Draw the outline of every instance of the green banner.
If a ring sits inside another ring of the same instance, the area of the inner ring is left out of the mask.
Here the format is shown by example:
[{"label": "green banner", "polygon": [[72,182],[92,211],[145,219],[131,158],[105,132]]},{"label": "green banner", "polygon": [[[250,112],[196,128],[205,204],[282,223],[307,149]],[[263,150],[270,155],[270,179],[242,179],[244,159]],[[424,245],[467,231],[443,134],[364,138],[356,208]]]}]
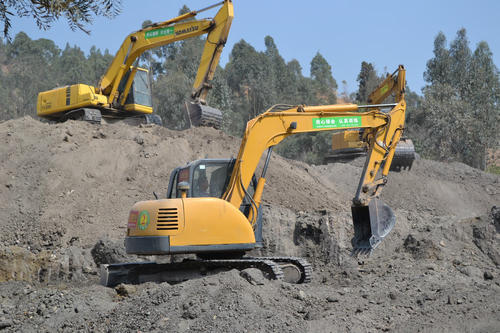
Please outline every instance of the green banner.
[{"label": "green banner", "polygon": [[174,27],[163,27],[165,28],[160,28],[152,30],[145,32],[145,39],[147,39],[159,37],[163,36],[172,35],[174,34]]},{"label": "green banner", "polygon": [[340,117],[329,117],[313,118],[313,129],[332,128],[330,129],[341,128],[354,128],[362,126],[361,116],[344,116]]}]

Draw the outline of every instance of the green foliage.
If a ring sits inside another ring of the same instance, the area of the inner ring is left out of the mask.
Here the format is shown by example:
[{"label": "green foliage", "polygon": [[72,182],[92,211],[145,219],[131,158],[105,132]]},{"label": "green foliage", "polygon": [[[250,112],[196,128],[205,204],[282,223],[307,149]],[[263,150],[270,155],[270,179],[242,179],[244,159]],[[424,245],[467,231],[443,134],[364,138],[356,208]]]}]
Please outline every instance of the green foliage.
[{"label": "green foliage", "polygon": [[359,73],[357,78],[358,84],[358,91],[356,94],[356,101],[361,104],[366,104],[368,101],[368,97],[371,92],[375,90],[378,85],[384,79],[378,76],[373,65],[373,64],[363,61],[361,65],[360,73]]},{"label": "green foliage", "polygon": [[45,39],[32,40],[24,32],[17,34],[12,42],[4,44],[0,43],[0,85],[9,89],[0,89],[0,98],[3,106],[0,112],[0,120],[35,114],[37,97],[39,92],[65,85],[79,83],[96,84],[100,77],[108,66],[113,57],[106,50],[103,54],[93,46],[88,57],[77,47],[66,46],[64,51],[60,50],[53,41]]},{"label": "green foliage", "polygon": [[320,104],[332,104],[336,103],[336,94],[337,84],[335,80],[332,75],[331,67],[323,56],[318,52],[317,53],[311,62],[311,66],[310,70],[317,97]]},{"label": "green foliage", "polygon": [[[235,135],[241,135],[247,121],[263,112],[272,105],[277,104],[299,105],[303,104],[312,105],[336,103],[336,91],[337,85],[331,73],[331,67],[321,54],[316,54],[311,63],[311,78],[303,77],[302,68],[296,59],[287,63],[279,53],[278,49],[272,37],[266,36],[264,41],[267,49],[263,52],[259,52],[246,42],[242,40],[234,46],[230,56],[230,60],[225,69],[225,74],[231,98],[232,110],[224,110],[225,121],[224,126],[225,130]],[[297,135],[286,139],[277,147],[276,151],[285,157],[299,159],[312,163],[322,163],[323,155],[329,151],[331,139],[329,134],[309,134]]]},{"label": "green foliage", "polygon": [[32,17],[35,21],[39,28],[45,30],[49,29],[52,23],[63,17],[67,20],[68,24],[72,30],[78,29],[83,31],[89,33],[85,26],[92,23],[94,16],[114,17],[120,12],[121,0],[96,0],[92,1],[70,0],[53,0],[49,1],[43,0],[0,0],[0,23],[3,23],[3,36],[10,41],[11,18],[15,16],[20,17]]},{"label": "green foliage", "polygon": [[487,169],[486,171],[490,173],[500,175],[500,166],[494,165],[490,165]]},{"label": "green foliage", "polygon": [[446,49],[446,39],[442,33],[438,34],[434,43],[434,57],[428,61],[424,78],[430,84],[424,88],[424,100],[408,118],[408,123],[415,140],[422,150],[421,155],[428,157],[441,160],[457,160],[478,168],[485,169],[486,150],[498,145],[498,125],[500,114],[500,79],[498,70],[492,60],[492,54],[486,42],[479,43],[475,51],[471,52],[464,28],[457,32],[456,39]]}]

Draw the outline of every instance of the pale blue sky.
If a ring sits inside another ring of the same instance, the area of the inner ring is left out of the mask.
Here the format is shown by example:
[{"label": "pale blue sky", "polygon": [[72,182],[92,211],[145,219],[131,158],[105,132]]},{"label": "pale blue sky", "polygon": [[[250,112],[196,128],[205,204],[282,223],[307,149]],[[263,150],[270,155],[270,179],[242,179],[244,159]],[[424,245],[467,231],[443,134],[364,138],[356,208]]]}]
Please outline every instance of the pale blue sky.
[{"label": "pale blue sky", "polygon": [[[302,66],[304,75],[309,75],[310,62],[318,50],[332,66],[333,75],[341,88],[341,80],[347,80],[349,92],[356,90],[356,78],[362,61],[373,62],[380,73],[385,68],[391,72],[401,62],[407,69],[407,78],[410,88],[418,92],[425,85],[423,74],[427,61],[432,57],[433,41],[439,31],[443,31],[449,42],[454,39],[457,31],[462,27],[466,28],[471,48],[474,49],[479,41],[485,40],[493,51],[495,65],[500,66],[500,1],[441,0],[426,1],[370,1],[366,0],[338,1],[319,0],[315,1],[234,0],[235,16],[229,38],[221,60],[222,66],[227,62],[233,45],[242,38],[259,50],[264,50],[264,36],[272,35],[284,60],[297,59]],[[62,49],[68,43],[79,46],[87,53],[92,44],[103,50],[107,48],[113,55],[127,34],[138,29],[144,20],[161,21],[175,17],[184,3],[192,9],[200,9],[216,2],[215,0],[146,0],[140,1],[124,0],[122,13],[112,20],[97,18],[91,27],[91,36],[79,31],[72,32],[64,21],[57,22],[49,31],[39,31],[31,19],[13,19],[12,35],[24,30],[32,39],[45,38],[53,39]],[[201,18],[211,16],[217,9],[199,14]]]}]

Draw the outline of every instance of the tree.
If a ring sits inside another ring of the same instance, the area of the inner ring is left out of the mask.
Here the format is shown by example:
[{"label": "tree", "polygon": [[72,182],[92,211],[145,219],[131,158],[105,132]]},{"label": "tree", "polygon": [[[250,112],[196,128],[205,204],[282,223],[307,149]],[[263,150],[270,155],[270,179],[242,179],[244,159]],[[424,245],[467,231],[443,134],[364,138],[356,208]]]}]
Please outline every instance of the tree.
[{"label": "tree", "polygon": [[318,92],[319,93],[318,98],[322,104],[332,104],[336,102],[336,94],[337,84],[335,80],[332,75],[332,69],[330,65],[322,55],[318,52],[312,60],[310,66],[311,78],[315,84]]},{"label": "tree", "polygon": [[440,83],[443,84],[450,84],[449,80],[451,68],[450,67],[450,60],[449,52],[446,48],[446,39],[445,35],[441,32],[439,32],[434,41],[434,57],[427,62],[427,67],[424,73],[424,80],[430,84]]},{"label": "tree", "polygon": [[97,84],[102,76],[103,76],[111,63],[114,57],[115,56],[111,55],[107,49],[103,53],[93,45],[90,50],[88,58],[87,57],[88,66],[90,73],[88,76],[89,82],[93,84]]},{"label": "tree", "polygon": [[70,85],[78,83],[82,83],[90,85],[97,84],[93,80],[94,76],[91,72],[91,68],[82,50],[76,46],[72,47],[67,43],[58,61],[57,67],[58,71],[58,86],[66,85]]},{"label": "tree", "polygon": [[24,17],[32,17],[40,29],[46,30],[50,28],[53,22],[62,17],[66,18],[68,24],[73,31],[77,29],[89,33],[85,26],[92,23],[94,16],[102,16],[112,18],[119,14],[121,5],[121,0],[96,0],[92,1],[74,0],[0,0],[0,22],[3,23],[3,32],[4,38],[10,40],[11,19],[13,16]]},{"label": "tree", "polygon": [[6,84],[2,87],[9,87],[6,99],[1,101],[3,102],[5,115],[1,118],[10,118],[32,114],[36,104],[36,97],[39,91],[50,89],[56,86],[54,82],[57,74],[54,66],[59,56],[60,52],[59,48],[51,41],[47,39],[32,40],[23,32],[17,34],[13,42],[6,44],[4,63],[0,64],[6,71],[4,78]]},{"label": "tree", "polygon": [[377,74],[373,65],[364,61],[363,61],[361,65],[360,73],[359,73],[357,78],[358,84],[358,91],[356,95],[356,101],[359,103],[367,103],[369,94],[375,89],[382,80]]},{"label": "tree", "polygon": [[421,105],[421,109],[409,117],[410,123],[414,122],[417,127],[417,143],[423,148],[422,153],[429,157],[444,160],[457,160],[478,168],[485,169],[485,162],[486,150],[498,144],[498,131],[497,127],[500,111],[500,83],[499,72],[492,60],[492,54],[486,42],[480,42],[473,54],[468,43],[465,28],[457,32],[457,38],[446,49],[446,40],[443,34],[439,33],[434,42],[434,58],[428,61],[424,79],[429,83],[424,89],[424,100]]}]

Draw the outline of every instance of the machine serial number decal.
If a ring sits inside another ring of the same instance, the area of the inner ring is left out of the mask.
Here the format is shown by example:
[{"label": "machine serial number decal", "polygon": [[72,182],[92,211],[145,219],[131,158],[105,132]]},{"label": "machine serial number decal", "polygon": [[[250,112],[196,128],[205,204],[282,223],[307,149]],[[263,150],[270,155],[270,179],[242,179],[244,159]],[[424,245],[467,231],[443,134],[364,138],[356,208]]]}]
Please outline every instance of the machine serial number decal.
[{"label": "machine serial number decal", "polygon": [[315,118],[311,121],[313,121],[313,129],[332,128],[360,127],[362,126],[361,116],[345,116],[343,117],[327,117]]},{"label": "machine serial number decal", "polygon": [[145,32],[145,39],[147,39],[165,36],[174,34],[174,27],[164,27],[166,28],[161,28],[152,30]]},{"label": "machine serial number decal", "polygon": [[175,30],[175,34],[176,36],[182,34],[191,32],[196,31],[200,28],[197,26],[193,26],[185,29],[183,29],[176,31]]},{"label": "machine serial number decal", "polygon": [[140,212],[137,222],[137,225],[140,230],[144,230],[148,227],[150,219],[150,217],[148,211],[144,210]]}]

